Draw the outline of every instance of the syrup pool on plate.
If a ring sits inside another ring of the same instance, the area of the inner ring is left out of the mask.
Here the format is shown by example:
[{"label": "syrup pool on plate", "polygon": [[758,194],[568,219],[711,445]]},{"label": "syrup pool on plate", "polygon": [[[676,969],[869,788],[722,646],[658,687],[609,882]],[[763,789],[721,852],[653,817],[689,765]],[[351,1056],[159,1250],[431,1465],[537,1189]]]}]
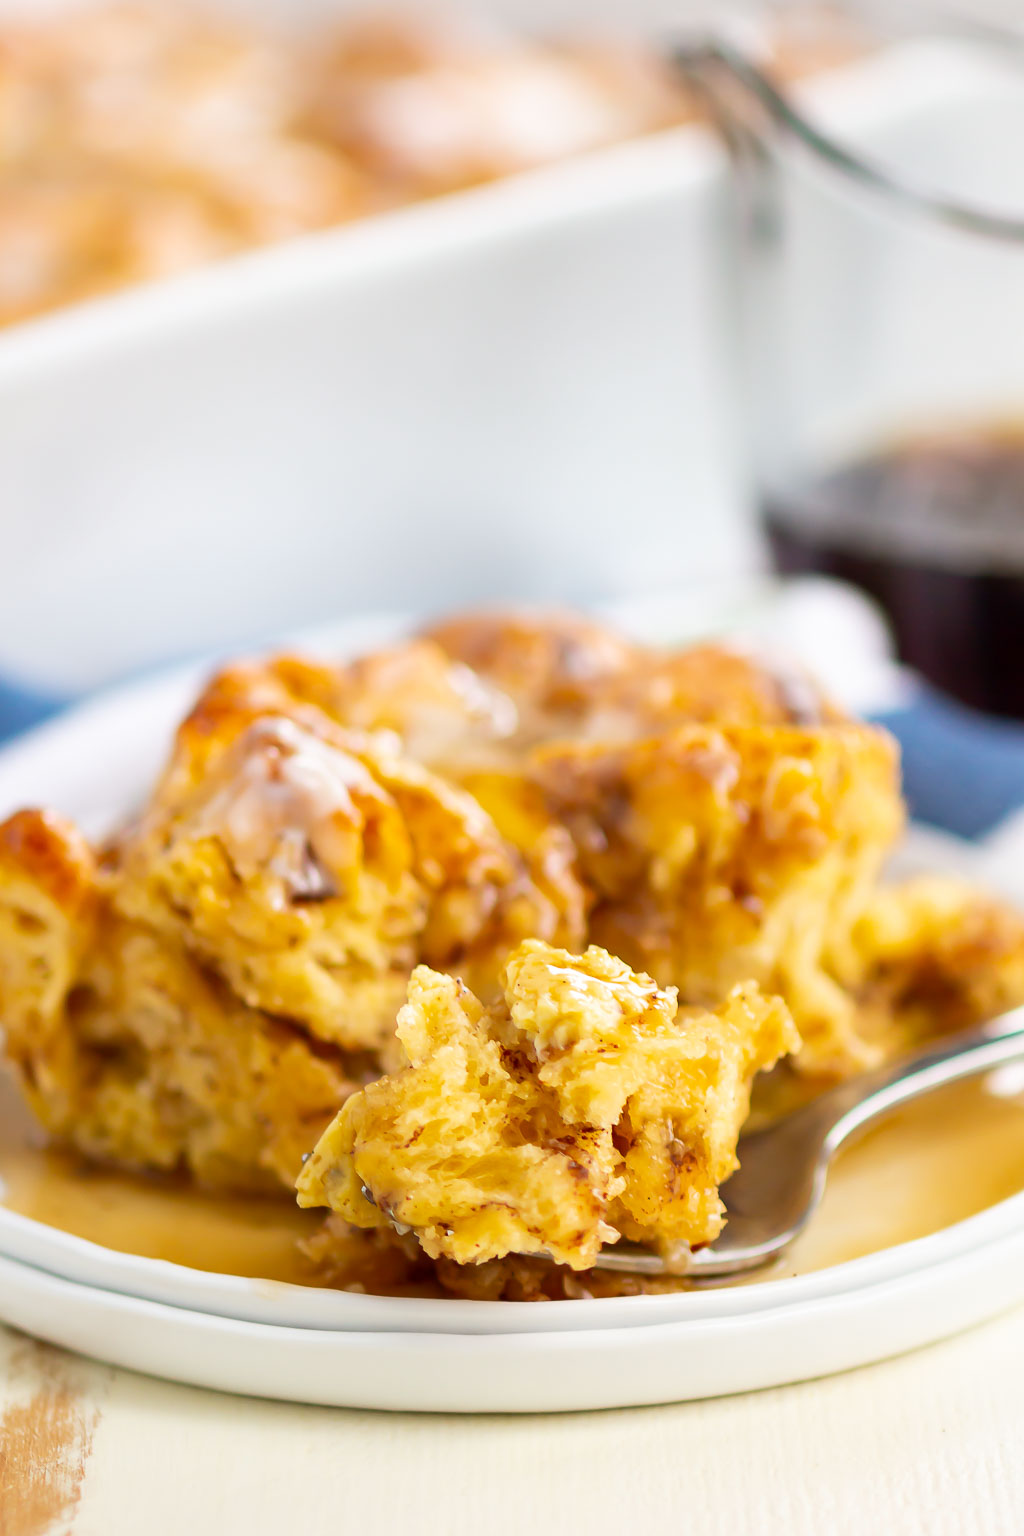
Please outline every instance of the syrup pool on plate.
[{"label": "syrup pool on plate", "polygon": [[[807,1232],[771,1273],[771,1278],[809,1273],[939,1231],[1024,1189],[1024,1076],[1007,1067],[983,1080],[960,1083],[894,1113],[840,1153],[830,1175],[824,1202]],[[83,1167],[73,1156],[45,1148],[9,1082],[3,1082],[0,1111],[0,1201],[14,1212],[112,1249],[208,1271],[303,1284],[316,1281],[297,1244],[318,1225],[318,1212],[301,1211],[286,1200],[217,1197],[185,1186]]]}]

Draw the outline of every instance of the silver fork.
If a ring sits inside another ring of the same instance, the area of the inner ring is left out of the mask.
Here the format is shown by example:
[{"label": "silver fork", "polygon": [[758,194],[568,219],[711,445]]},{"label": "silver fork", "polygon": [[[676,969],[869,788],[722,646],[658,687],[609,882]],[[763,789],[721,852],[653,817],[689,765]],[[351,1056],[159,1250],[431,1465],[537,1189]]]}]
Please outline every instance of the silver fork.
[{"label": "silver fork", "polygon": [[685,1274],[697,1281],[725,1279],[765,1265],[783,1254],[805,1227],[822,1199],[829,1166],[839,1147],[856,1132],[895,1107],[947,1085],[1013,1062],[1024,1062],[1024,1006],[970,1031],[840,1084],[774,1124],[739,1140],[740,1167],[721,1189],[729,1217],[725,1229],[712,1245],[685,1253],[682,1262],[670,1261],[642,1246],[624,1242],[602,1250],[595,1264],[598,1269],[656,1276]]}]

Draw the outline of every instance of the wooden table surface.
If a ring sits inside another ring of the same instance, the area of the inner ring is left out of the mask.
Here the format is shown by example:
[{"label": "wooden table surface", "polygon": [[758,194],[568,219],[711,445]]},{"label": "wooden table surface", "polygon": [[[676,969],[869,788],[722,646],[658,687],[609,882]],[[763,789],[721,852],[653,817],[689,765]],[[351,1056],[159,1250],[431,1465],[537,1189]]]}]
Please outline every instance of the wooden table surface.
[{"label": "wooden table surface", "polygon": [[244,1399],[164,1383],[79,1359],[0,1329],[0,1536],[364,1536],[589,1536],[618,1535],[747,1536],[761,1532],[808,1536],[1020,1536],[1024,1531],[1024,1314],[1023,1308],[973,1332],[910,1356],[819,1382],[728,1399],[667,1407],[529,1418],[424,1416],[316,1408]]}]

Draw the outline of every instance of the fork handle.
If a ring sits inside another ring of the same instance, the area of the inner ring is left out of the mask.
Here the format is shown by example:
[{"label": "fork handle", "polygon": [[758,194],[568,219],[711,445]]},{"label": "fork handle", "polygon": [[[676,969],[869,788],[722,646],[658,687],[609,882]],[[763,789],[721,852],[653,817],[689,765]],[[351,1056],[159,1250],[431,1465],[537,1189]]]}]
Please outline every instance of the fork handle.
[{"label": "fork handle", "polygon": [[1024,1060],[1024,1007],[1019,1007],[977,1028],[961,1032],[945,1042],[888,1063],[829,1090],[798,1114],[814,1115],[821,1125],[824,1150],[830,1155],[857,1130],[900,1105],[943,1086],[984,1073],[1006,1064]]}]

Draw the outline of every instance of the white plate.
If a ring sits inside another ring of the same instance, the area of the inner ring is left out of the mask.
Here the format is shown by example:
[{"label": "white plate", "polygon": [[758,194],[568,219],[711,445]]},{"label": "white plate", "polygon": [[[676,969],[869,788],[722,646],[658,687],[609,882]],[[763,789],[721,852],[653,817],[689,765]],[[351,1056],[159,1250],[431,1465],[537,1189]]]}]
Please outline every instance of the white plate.
[{"label": "white plate", "polygon": [[[9,1323],[40,1338],[114,1364],[186,1383],[251,1395],[338,1406],[441,1412],[538,1412],[621,1407],[726,1395],[830,1374],[933,1342],[1004,1310],[1024,1294],[1024,1233],[1018,1221],[1016,1232],[889,1280],[806,1303],[750,1310],[745,1316],[680,1320],[640,1327],[467,1335],[295,1329],[232,1320],[74,1284],[0,1257],[0,1312]],[[523,1307],[532,1314],[564,1313],[560,1304]],[[753,1298],[772,1289],[764,1285],[747,1293]]]},{"label": "white plate", "polygon": [[[217,1275],[107,1250],[0,1208],[0,1317],[27,1331],[111,1361],[187,1381],[264,1395],[357,1406],[473,1411],[600,1407],[719,1394],[779,1383],[864,1363],[953,1332],[1024,1297],[1024,1193],[935,1235],[809,1275],[718,1291],[534,1306],[365,1296]],[[141,798],[196,687],[197,670],[188,669],[115,691],[79,708],[0,752],[0,816],[23,803],[51,803],[96,830]],[[394,631],[396,620],[380,619],[372,628],[335,630],[330,645],[338,655]]]}]

